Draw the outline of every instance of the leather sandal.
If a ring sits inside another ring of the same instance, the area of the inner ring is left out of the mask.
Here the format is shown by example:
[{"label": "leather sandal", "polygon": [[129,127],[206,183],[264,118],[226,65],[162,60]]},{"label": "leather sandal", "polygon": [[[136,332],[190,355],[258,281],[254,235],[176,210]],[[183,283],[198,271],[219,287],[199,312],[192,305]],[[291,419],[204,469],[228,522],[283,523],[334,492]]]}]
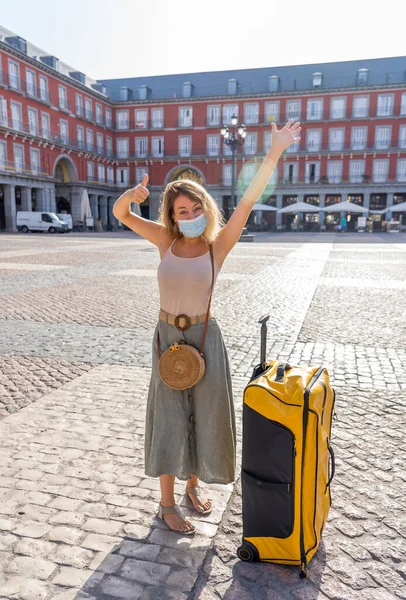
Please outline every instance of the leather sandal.
[{"label": "leather sandal", "polygon": [[[174,506],[167,507],[163,507],[160,501],[158,508],[156,512],[156,516],[163,522],[170,531],[183,535],[193,535],[196,531],[194,525],[187,519],[185,517],[180,509],[175,502]],[[178,514],[187,524],[191,525],[192,528],[188,530],[180,530],[172,528],[168,523],[163,517],[164,514],[174,514],[174,513]]]},{"label": "leather sandal", "polygon": [[[203,504],[201,501],[201,490],[200,486],[190,486],[186,485],[186,489],[185,490],[191,501],[192,501],[189,494],[192,493],[195,495],[200,505],[203,506]],[[212,506],[208,509],[201,511],[196,508],[192,502],[193,506],[198,514],[202,515],[209,514],[212,512]]]}]

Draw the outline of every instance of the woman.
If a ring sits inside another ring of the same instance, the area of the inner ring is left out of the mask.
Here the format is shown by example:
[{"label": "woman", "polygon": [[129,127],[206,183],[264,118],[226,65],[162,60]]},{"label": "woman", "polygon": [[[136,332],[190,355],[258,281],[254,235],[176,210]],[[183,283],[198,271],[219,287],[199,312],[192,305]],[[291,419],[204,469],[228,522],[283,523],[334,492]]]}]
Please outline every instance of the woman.
[{"label": "woman", "polygon": [[[152,371],[148,395],[145,431],[145,471],[147,475],[160,478],[161,498],[157,515],[171,531],[190,536],[196,531],[194,525],[186,519],[175,502],[174,491],[175,476],[187,482],[185,490],[199,515],[211,512],[211,502],[200,492],[199,479],[207,483],[232,483],[235,478],[236,430],[229,362],[221,332],[215,318],[210,315],[203,353],[206,365],[205,375],[191,390],[181,391],[170,388],[161,380],[158,371],[158,332],[161,353],[181,339],[200,349],[212,280],[212,268],[208,244],[213,248],[215,280],[226,257],[239,239],[253,206],[263,193],[281,154],[290,144],[299,141],[300,124],[290,119],[280,131],[272,122],[272,146],[228,222],[225,226],[218,206],[202,186],[188,180],[176,181],[167,185],[163,195],[158,222],[150,221],[130,212],[130,202],[142,203],[148,196],[148,176],[144,175],[142,183],[124,193],[113,206],[113,215],[135,232],[151,242],[159,249],[161,260],[158,270],[161,308],[153,339],[152,358]],[[175,317],[182,314],[190,316],[190,325],[185,331],[174,324]]]}]

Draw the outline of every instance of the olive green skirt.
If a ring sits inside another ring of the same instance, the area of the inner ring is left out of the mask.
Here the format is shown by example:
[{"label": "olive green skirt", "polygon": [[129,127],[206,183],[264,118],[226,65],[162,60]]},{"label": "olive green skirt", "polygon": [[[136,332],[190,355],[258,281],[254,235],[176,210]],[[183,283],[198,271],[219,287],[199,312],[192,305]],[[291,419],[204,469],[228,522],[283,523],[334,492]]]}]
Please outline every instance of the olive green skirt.
[{"label": "olive green skirt", "polygon": [[203,352],[206,365],[204,376],[192,389],[181,391],[172,389],[165,385],[159,376],[158,367],[157,336],[159,331],[161,352],[163,353],[172,343],[181,340],[200,349],[204,327],[204,323],[192,325],[184,332],[180,331],[174,326],[159,320],[156,326],[153,338],[152,357],[152,370],[148,394],[145,428],[145,440],[144,455],[146,476],[157,477],[163,474],[171,474],[182,480],[186,480],[195,475],[204,482],[226,484],[235,481],[236,445],[236,429],[231,377],[228,357],[222,334],[216,319],[212,318],[208,322],[208,328]]}]

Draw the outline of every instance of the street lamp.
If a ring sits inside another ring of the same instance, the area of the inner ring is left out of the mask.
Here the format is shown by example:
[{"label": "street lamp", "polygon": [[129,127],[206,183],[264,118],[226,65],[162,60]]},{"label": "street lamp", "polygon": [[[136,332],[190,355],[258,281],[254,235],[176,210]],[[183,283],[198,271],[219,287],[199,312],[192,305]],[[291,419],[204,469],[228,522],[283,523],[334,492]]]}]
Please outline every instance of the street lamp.
[{"label": "street lamp", "polygon": [[234,209],[236,205],[234,196],[235,180],[235,154],[239,146],[243,144],[247,133],[245,125],[237,125],[238,119],[234,113],[231,118],[231,133],[229,128],[223,124],[220,131],[226,145],[229,146],[232,152],[232,177],[231,192],[232,206]]}]

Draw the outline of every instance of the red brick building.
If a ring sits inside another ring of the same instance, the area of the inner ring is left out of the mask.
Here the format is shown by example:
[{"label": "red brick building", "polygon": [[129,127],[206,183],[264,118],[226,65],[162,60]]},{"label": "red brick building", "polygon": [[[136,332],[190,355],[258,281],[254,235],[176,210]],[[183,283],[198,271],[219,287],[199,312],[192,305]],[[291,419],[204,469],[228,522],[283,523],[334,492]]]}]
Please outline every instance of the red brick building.
[{"label": "red brick building", "polygon": [[[124,189],[138,183],[146,170],[149,174],[151,195],[148,202],[141,205],[142,215],[153,219],[157,217],[160,194],[166,182],[181,177],[195,178],[204,184],[229,217],[231,182],[231,154],[220,136],[221,123],[229,123],[233,114],[247,127],[247,137],[237,156],[236,166],[240,193],[249,181],[271,144],[270,121],[275,120],[278,126],[290,118],[302,121],[301,143],[285,152],[262,200],[279,208],[299,200],[322,207],[348,199],[372,210],[387,210],[383,215],[373,214],[378,229],[382,220],[396,215],[395,204],[406,200],[406,57],[401,57],[246,70],[96,81],[77,71],[12,33],[0,27],[0,229],[14,232],[16,210],[45,210],[71,213],[75,222],[80,220],[80,196],[84,187],[89,192],[93,217],[102,219],[105,228],[117,224],[111,212],[112,205]],[[322,225],[332,229],[338,217],[320,212],[308,216],[308,227]],[[263,212],[271,226],[289,224],[291,216]]]}]

